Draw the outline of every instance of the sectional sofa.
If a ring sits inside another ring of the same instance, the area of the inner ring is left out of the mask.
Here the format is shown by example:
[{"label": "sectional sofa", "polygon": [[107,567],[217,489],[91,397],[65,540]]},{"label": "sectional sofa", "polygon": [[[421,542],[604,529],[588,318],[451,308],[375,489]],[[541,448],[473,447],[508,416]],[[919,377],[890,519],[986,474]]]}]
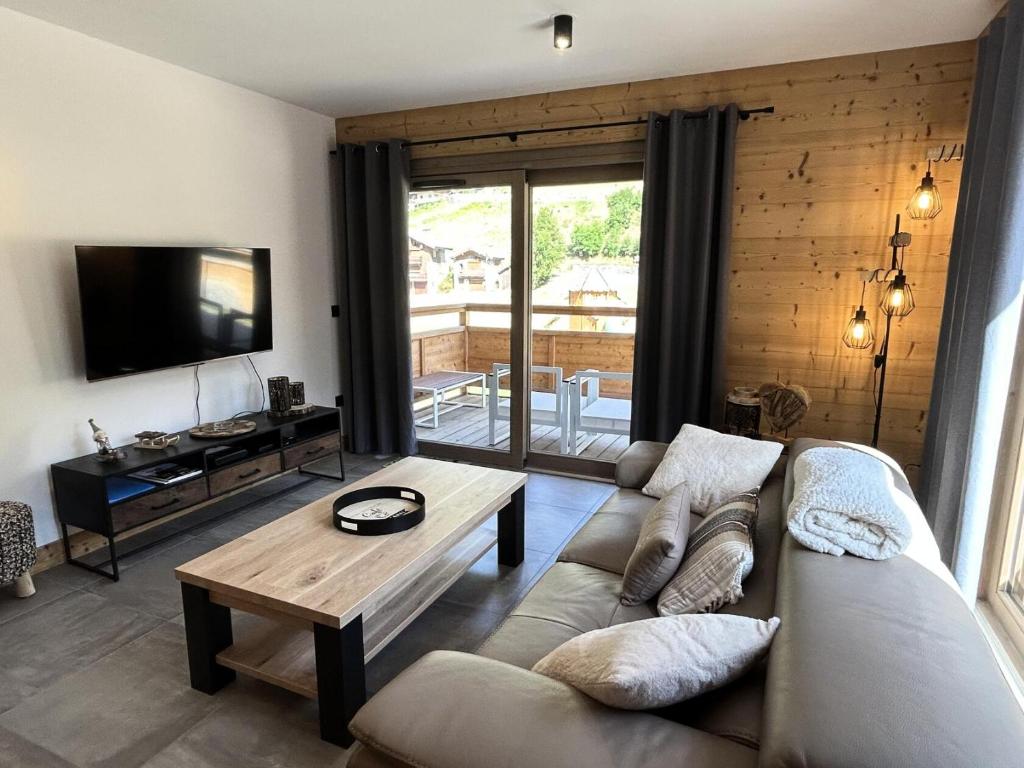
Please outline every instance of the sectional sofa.
[{"label": "sectional sofa", "polygon": [[[622,573],[653,500],[640,493],[668,447],[659,443],[635,442],[616,464],[617,490],[566,546],[559,558],[476,655],[440,651],[429,654],[401,674],[362,708],[350,726],[359,743],[349,762],[353,768],[467,768],[479,766],[597,767],[630,766],[838,768],[875,766],[1024,767],[1024,715],[1010,691],[977,622],[944,565],[921,517],[913,545],[902,555],[883,562],[827,555],[804,549],[786,531],[785,510],[792,493],[792,463],[801,452],[826,442],[799,438],[780,460],[760,490],[754,568],[744,584],[744,599],[722,611],[756,618],[781,617],[781,625],[765,662],[741,680],[675,707],[648,713],[609,709],[569,686],[530,671],[533,664],[561,643],[584,632],[657,615],[654,605],[624,607],[618,602]],[[912,493],[897,468],[893,478],[905,493]]]}]

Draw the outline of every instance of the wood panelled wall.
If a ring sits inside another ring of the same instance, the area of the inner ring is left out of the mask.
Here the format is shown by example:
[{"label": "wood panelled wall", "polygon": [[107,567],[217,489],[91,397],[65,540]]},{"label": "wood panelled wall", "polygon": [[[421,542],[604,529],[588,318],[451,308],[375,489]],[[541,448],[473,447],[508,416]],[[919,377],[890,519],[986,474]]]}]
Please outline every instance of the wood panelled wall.
[{"label": "wood panelled wall", "polygon": [[[851,351],[839,339],[860,295],[859,269],[885,266],[888,256],[885,240],[923,173],[927,148],[964,141],[975,65],[974,41],[953,44],[566,91],[497,100],[337,119],[339,142],[395,137],[425,139],[501,130],[618,121],[674,108],[695,108],[734,101],[745,107],[775,106],[775,115],[758,115],[741,124],[738,133],[727,361],[730,386],[777,380],[805,385],[815,401],[795,434],[868,442],[874,415],[872,350]],[[919,308],[894,327],[880,446],[898,458],[913,473],[920,458],[929,399],[960,171],[958,162],[933,168],[946,207],[931,223],[906,220],[903,228],[914,235],[906,263]],[[617,142],[643,138],[643,128],[633,126],[520,137],[514,149]],[[414,157],[488,153],[511,148],[506,139],[416,147]],[[876,308],[882,287],[869,285],[866,301],[876,330],[882,323]]]}]

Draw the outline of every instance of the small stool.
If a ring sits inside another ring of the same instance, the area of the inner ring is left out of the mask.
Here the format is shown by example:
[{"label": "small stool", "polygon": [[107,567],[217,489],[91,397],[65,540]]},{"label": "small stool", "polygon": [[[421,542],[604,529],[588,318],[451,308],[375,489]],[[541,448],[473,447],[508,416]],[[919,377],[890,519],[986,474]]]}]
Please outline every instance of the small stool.
[{"label": "small stool", "polygon": [[12,501],[0,501],[0,585],[13,582],[16,597],[26,598],[36,594],[30,571],[37,559],[32,511],[28,505]]}]

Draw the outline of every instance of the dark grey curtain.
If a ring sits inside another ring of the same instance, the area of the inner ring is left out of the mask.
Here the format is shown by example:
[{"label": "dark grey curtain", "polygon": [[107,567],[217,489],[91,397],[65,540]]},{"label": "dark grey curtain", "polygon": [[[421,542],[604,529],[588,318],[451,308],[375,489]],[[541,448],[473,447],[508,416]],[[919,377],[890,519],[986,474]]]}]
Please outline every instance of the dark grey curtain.
[{"label": "dark grey curtain", "polygon": [[340,320],[339,329],[340,361],[346,432],[352,451],[360,453],[413,455],[417,448],[412,409],[410,325],[408,299],[408,260],[407,205],[410,175],[408,150],[398,141],[339,145],[335,154],[338,246],[337,265]]},{"label": "dark grey curtain", "polygon": [[709,426],[720,421],[723,404],[723,337],[731,221],[731,204],[738,107],[731,105],[697,112],[674,111],[667,116],[650,114],[645,148],[638,301],[632,406],[631,440],[671,441],[684,422]]},{"label": "dark grey curtain", "polygon": [[984,538],[990,510],[1001,433],[1021,313],[1021,291],[1024,286],[1024,48],[1024,1],[1010,0],[1008,16],[994,21],[989,33],[980,40],[975,89],[957,211],[922,468],[920,497],[943,554],[968,599],[973,600],[979,583]]}]

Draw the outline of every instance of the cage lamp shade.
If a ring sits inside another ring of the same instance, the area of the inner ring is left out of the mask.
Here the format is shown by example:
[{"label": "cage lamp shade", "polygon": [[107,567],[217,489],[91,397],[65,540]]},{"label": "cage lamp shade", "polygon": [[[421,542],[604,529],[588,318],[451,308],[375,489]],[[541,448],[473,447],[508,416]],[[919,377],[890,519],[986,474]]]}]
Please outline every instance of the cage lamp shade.
[{"label": "cage lamp shade", "polygon": [[911,219],[919,220],[935,218],[942,210],[941,198],[938,190],[929,168],[913,195],[907,207],[907,211]]},{"label": "cage lamp shade", "polygon": [[843,343],[848,347],[854,349],[864,349],[869,348],[873,345],[874,337],[870,321],[867,317],[865,308],[861,305],[850,320],[842,337]]},{"label": "cage lamp shade", "polygon": [[916,305],[911,288],[903,271],[899,270],[893,280],[889,282],[879,306],[886,315],[898,317],[906,317],[915,309]]}]

